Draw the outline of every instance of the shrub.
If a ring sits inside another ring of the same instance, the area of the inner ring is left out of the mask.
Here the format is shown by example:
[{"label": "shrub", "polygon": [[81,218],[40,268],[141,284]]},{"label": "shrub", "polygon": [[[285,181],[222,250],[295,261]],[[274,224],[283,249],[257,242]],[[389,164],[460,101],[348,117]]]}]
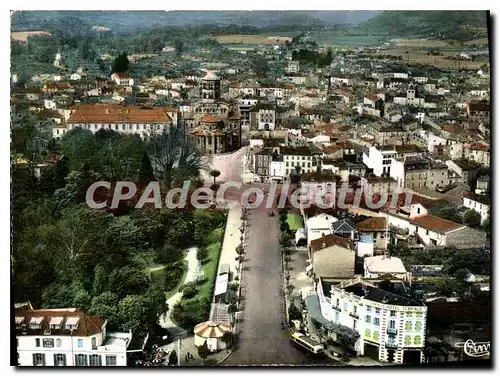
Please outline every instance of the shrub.
[{"label": "shrub", "polygon": [[231,283],[229,286],[229,290],[232,291],[238,291],[239,287],[239,284],[237,283]]},{"label": "shrub", "polygon": [[197,258],[200,262],[201,261],[205,260],[208,256],[208,249],[206,248],[199,248],[197,252]]},{"label": "shrub", "polygon": [[195,296],[197,292],[197,290],[196,288],[192,286],[188,286],[182,290],[183,296],[184,298],[189,299]]}]

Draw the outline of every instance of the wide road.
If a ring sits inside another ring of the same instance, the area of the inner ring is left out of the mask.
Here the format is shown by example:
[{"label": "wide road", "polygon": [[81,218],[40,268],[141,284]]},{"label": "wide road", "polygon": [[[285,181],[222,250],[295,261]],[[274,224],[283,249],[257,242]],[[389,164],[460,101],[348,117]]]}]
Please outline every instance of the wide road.
[{"label": "wide road", "polygon": [[282,290],[282,275],[281,258],[279,248],[279,216],[269,217],[266,210],[251,211],[248,246],[246,250],[242,283],[243,311],[239,313],[238,328],[239,336],[237,348],[221,366],[248,365],[286,365],[337,364],[332,360],[328,359],[321,361],[311,359],[304,353],[291,345],[286,330],[281,330],[280,323],[285,320],[284,303],[284,298]]}]

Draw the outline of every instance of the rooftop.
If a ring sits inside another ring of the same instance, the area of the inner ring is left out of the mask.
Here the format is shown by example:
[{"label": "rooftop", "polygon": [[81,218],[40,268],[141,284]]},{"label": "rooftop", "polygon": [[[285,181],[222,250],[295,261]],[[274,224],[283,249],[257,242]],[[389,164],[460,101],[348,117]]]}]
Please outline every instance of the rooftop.
[{"label": "rooftop", "polygon": [[166,107],[152,107],[130,106],[124,106],[116,104],[80,104],[70,108],[72,113],[68,121],[70,123],[153,123],[172,123],[172,119],[167,112],[177,112],[177,109]]},{"label": "rooftop", "polygon": [[406,270],[400,258],[395,257],[377,256],[372,257],[366,257],[364,260],[364,264],[366,269],[365,272],[376,273],[406,273]]},{"label": "rooftop", "polygon": [[412,219],[411,222],[412,223],[419,226],[429,230],[444,234],[461,228],[466,227],[464,225],[439,217],[429,214],[423,216]]},{"label": "rooftop", "polygon": [[357,227],[358,231],[362,232],[379,231],[384,231],[386,228],[386,218],[384,217],[370,217],[358,223],[357,222]]}]

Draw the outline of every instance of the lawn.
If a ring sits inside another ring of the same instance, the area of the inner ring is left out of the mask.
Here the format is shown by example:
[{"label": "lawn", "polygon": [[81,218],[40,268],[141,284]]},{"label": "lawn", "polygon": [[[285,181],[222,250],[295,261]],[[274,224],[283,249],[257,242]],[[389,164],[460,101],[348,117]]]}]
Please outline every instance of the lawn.
[{"label": "lawn", "polygon": [[170,265],[166,265],[152,269],[150,273],[150,277],[153,285],[157,286],[161,289],[165,291],[167,299],[174,294],[175,294],[185,278],[187,270],[187,261],[180,261]]},{"label": "lawn", "polygon": [[296,231],[300,228],[304,227],[304,223],[301,215],[299,214],[287,214],[287,222],[289,226],[290,231]]},{"label": "lawn", "polygon": [[182,327],[189,330],[202,321],[207,319],[210,311],[210,306],[221,250],[224,231],[224,225],[212,231],[207,248],[208,252],[208,256],[202,263],[202,269],[205,280],[196,286],[197,292],[192,298],[188,299],[183,298],[179,306],[175,307],[172,313],[172,319]]}]

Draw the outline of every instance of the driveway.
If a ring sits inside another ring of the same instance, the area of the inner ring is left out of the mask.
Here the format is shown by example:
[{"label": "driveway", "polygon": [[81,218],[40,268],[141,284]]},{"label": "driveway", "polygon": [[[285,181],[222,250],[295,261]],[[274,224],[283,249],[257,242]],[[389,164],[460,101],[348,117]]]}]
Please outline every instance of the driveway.
[{"label": "driveway", "polygon": [[248,245],[243,266],[242,286],[243,310],[239,315],[238,326],[239,337],[236,349],[222,365],[293,365],[330,364],[334,361],[327,360],[318,362],[313,360],[291,345],[286,330],[281,330],[280,323],[285,320],[284,305],[284,298],[282,290],[282,274],[281,257],[279,247],[279,222],[278,217],[268,217],[266,210],[251,211]]}]

